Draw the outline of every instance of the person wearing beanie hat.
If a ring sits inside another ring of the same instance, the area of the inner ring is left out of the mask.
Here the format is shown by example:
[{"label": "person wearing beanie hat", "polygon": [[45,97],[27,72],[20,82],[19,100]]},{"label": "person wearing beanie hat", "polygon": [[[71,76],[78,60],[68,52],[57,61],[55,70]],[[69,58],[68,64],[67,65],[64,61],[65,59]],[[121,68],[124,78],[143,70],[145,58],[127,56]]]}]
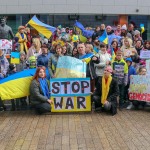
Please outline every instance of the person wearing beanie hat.
[{"label": "person wearing beanie hat", "polygon": [[25,33],[24,32],[25,27],[23,26],[19,26],[18,29],[18,31],[15,36],[19,38],[19,41],[18,41],[20,44],[20,51],[24,51],[27,55],[28,50],[27,45],[27,37]]},{"label": "person wearing beanie hat", "polygon": [[125,23],[121,28],[121,30],[127,30],[127,27]]},{"label": "person wearing beanie hat", "polygon": [[125,98],[123,98],[129,102],[129,106],[128,104],[127,109],[131,109],[133,107],[132,102],[129,101],[128,91],[130,84],[130,79],[131,75],[136,75],[136,69],[135,69],[133,65],[132,67],[132,62],[133,62],[131,57],[127,58],[126,57],[126,62],[128,66],[128,82],[126,86],[125,87]]},{"label": "person wearing beanie hat", "polygon": [[107,35],[110,35],[114,33],[114,31],[113,31],[111,26],[108,26],[106,27]]},{"label": "person wearing beanie hat", "polygon": [[142,36],[141,38],[140,31],[136,30],[134,32],[134,43],[139,40],[141,40],[143,44]]},{"label": "person wearing beanie hat", "polygon": [[115,115],[117,112],[117,97],[119,94],[119,89],[118,84],[116,79],[112,78],[111,74],[112,74],[113,71],[111,66],[106,66],[104,70],[104,72],[103,77],[99,79],[97,84],[96,89],[93,96],[93,100],[95,104],[95,111],[102,110],[110,111],[112,115]]}]

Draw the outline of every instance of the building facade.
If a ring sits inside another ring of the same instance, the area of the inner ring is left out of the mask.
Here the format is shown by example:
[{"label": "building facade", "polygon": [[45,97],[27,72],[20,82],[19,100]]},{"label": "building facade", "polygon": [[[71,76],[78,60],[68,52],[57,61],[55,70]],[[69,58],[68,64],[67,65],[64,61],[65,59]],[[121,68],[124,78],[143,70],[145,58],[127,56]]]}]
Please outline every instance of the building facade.
[{"label": "building facade", "polygon": [[69,26],[69,27],[73,26],[75,20],[78,19],[85,26],[89,26],[94,27],[99,24],[104,23],[107,25],[112,25],[121,24],[133,22],[138,30],[140,23],[144,23],[146,30],[144,37],[149,39],[150,35],[149,27],[150,29],[150,0],[124,0],[126,1],[120,0],[0,0],[0,14],[8,16],[8,23],[13,29],[15,33],[19,25],[25,25],[29,21],[31,17],[35,14],[44,22],[54,26],[62,25],[63,26]]}]

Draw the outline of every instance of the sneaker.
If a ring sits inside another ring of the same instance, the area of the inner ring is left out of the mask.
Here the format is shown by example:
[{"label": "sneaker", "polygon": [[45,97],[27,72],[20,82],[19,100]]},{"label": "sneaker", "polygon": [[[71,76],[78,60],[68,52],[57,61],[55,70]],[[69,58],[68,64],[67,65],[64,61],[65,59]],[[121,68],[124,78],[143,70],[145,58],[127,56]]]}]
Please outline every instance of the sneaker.
[{"label": "sneaker", "polygon": [[127,108],[125,109],[130,110],[134,107],[131,101],[130,103],[127,107]]}]

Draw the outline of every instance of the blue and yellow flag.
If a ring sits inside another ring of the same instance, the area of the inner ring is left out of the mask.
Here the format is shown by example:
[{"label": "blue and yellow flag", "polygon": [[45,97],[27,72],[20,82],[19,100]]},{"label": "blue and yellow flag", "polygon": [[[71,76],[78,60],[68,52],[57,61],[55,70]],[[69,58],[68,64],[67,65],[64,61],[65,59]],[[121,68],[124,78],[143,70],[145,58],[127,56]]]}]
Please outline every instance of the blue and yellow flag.
[{"label": "blue and yellow flag", "polygon": [[11,52],[11,61],[9,61],[13,64],[19,64],[20,62],[20,53],[18,52]]},{"label": "blue and yellow flag", "polygon": [[56,78],[85,78],[86,76],[86,63],[81,60],[78,59],[73,57],[67,56],[61,56],[63,57],[59,57],[57,64],[56,73]]},{"label": "blue and yellow flag", "polygon": [[90,30],[86,30],[82,24],[80,22],[76,21],[74,25],[75,27],[79,28],[82,32],[82,36],[86,37],[87,38],[93,37],[92,36],[94,32],[95,31]]},{"label": "blue and yellow flag", "polygon": [[145,31],[144,24],[140,24],[141,32],[142,33]]},{"label": "blue and yellow flag", "polygon": [[[32,79],[32,78],[34,75],[36,71],[36,69],[27,69],[29,70],[25,70],[21,72],[16,73],[5,78],[0,80],[0,96],[2,100],[10,100],[12,99],[24,97],[29,95],[30,94],[29,91],[30,86]],[[49,73],[47,68],[46,72],[47,76]]]},{"label": "blue and yellow flag", "polygon": [[116,56],[113,48],[111,48],[111,62],[113,62]]},{"label": "blue and yellow flag", "polygon": [[36,30],[47,38],[49,39],[54,31],[56,30],[56,28],[52,26],[46,24],[38,20],[36,16],[34,15],[30,21],[28,23],[29,25],[36,29]]},{"label": "blue and yellow flag", "polygon": [[94,54],[96,54],[100,51],[99,50],[98,48],[94,46],[93,50]]},{"label": "blue and yellow flag", "polygon": [[103,44],[108,44],[108,36],[106,31],[105,29],[102,35],[103,36],[100,36],[98,40],[101,42],[105,43]]},{"label": "blue and yellow flag", "polygon": [[82,57],[79,59],[84,60],[84,63],[85,61],[87,65],[91,60],[91,57],[95,55],[93,53],[89,53],[87,54],[86,54]]}]

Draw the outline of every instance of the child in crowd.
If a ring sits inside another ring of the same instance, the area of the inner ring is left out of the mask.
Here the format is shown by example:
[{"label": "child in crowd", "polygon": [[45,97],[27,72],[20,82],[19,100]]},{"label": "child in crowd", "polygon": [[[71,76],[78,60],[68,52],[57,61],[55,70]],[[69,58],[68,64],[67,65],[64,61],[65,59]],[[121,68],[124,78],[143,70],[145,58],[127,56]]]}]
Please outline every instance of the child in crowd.
[{"label": "child in crowd", "polygon": [[124,91],[126,84],[127,86],[128,80],[128,68],[127,64],[124,60],[122,56],[122,51],[120,50],[118,50],[116,54],[116,57],[112,63],[113,73],[113,77],[117,79],[118,80],[119,90],[119,109],[122,110],[124,105]]},{"label": "child in crowd", "polygon": [[[132,67],[132,59],[130,58],[126,58],[126,62],[128,66],[128,82],[126,86],[125,87],[125,100],[129,101],[128,92],[129,87],[130,83],[130,76],[132,75],[136,75],[136,69],[135,69],[133,65]],[[127,109],[131,109],[133,106],[131,101],[130,103],[127,108]]]}]

